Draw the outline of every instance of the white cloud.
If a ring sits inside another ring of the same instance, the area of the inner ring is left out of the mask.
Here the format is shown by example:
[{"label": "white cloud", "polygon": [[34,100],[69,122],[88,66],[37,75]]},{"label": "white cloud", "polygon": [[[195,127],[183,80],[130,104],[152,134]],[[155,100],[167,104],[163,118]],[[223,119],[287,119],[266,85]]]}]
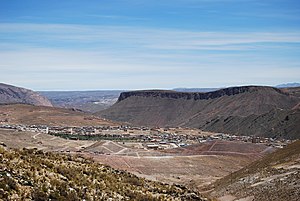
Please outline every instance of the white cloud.
[{"label": "white cloud", "polygon": [[[184,31],[165,29],[153,29],[138,27],[65,25],[59,24],[2,24],[0,26],[0,37],[2,41],[0,45],[0,67],[2,74],[2,82],[14,83],[34,89],[76,89],[127,88],[131,89],[138,88],[147,88],[198,87],[217,87],[245,83],[278,83],[285,80],[294,82],[300,75],[300,59],[295,57],[290,58],[288,53],[293,54],[300,51],[300,32],[246,32],[206,32]],[[277,54],[275,56],[271,55],[271,51]]]},{"label": "white cloud", "polygon": [[215,32],[185,31],[165,29],[152,29],[139,27],[111,26],[97,26],[54,24],[12,24],[2,23],[0,26],[0,34],[12,34],[12,38],[27,40],[33,44],[37,44],[48,41],[53,43],[64,42],[71,42],[78,45],[83,43],[94,48],[101,44],[107,45],[117,45],[121,47],[134,47],[154,49],[179,50],[226,50],[226,46],[230,50],[238,50],[242,49],[253,48],[252,44],[259,43],[300,43],[300,31],[292,32],[251,32]]}]

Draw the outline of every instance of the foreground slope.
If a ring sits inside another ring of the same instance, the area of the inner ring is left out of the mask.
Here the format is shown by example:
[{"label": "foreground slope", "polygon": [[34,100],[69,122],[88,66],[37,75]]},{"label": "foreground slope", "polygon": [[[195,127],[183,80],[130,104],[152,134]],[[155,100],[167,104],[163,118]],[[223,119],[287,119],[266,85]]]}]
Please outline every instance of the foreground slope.
[{"label": "foreground slope", "polygon": [[0,199],[7,200],[78,200],[202,200],[198,194],[183,187],[148,181],[123,171],[115,170],[107,166],[101,165],[86,159],[79,157],[75,157],[68,155],[56,154],[24,149],[11,151],[7,150],[0,146]]},{"label": "foreground slope", "polygon": [[[184,126],[201,128],[214,131],[221,132],[224,124],[222,123],[215,127],[211,124],[222,119],[224,123],[227,117],[233,117],[244,118],[253,115],[258,117],[272,111],[276,110],[289,111],[293,109],[300,101],[299,97],[294,96],[277,88],[257,86],[244,86],[242,87],[234,87],[222,89],[213,92],[203,93],[186,93],[170,91],[141,91],[125,92],[121,93],[117,103],[108,109],[98,113],[100,115],[106,118],[119,121],[129,122],[136,125],[157,126],[163,127],[166,126]],[[272,130],[272,125],[267,124],[265,120],[259,124],[263,124],[270,130]],[[250,126],[255,119],[248,119]],[[229,133],[236,133],[235,129],[229,130]],[[257,133],[264,136],[264,131]],[[249,128],[243,127],[244,131]],[[298,115],[298,110],[295,111]]]},{"label": "foreground slope", "polygon": [[266,156],[259,160],[254,162],[240,170],[219,180],[212,186],[213,190],[211,193],[212,196],[219,198],[219,200],[237,200],[243,198],[250,200],[267,200],[280,201],[285,200],[294,201],[299,200],[300,194],[300,141],[297,141],[284,148],[274,152]]},{"label": "foreground slope", "polygon": [[161,151],[145,149],[137,143],[128,142],[79,140],[64,139],[43,133],[29,132],[20,132],[10,129],[0,129],[0,142],[10,148],[19,149],[25,148],[30,149],[34,148],[49,152],[56,152],[74,154],[79,154],[87,158],[91,158],[98,162],[108,165],[116,169],[127,171],[139,176],[152,180],[183,185],[196,189],[209,184],[231,173],[240,169],[271,151],[270,147],[260,144],[237,142],[214,141],[201,144],[190,145],[183,148],[178,148]]},{"label": "foreground slope", "polygon": [[56,108],[52,107],[38,106],[19,104],[15,104],[11,105],[0,105],[0,123],[5,124],[16,124],[37,125],[60,126],[97,126],[102,125],[109,126],[118,125],[118,124],[83,112],[70,109]]},{"label": "foreground slope", "polygon": [[0,104],[5,104],[20,103],[36,105],[43,106],[52,106],[51,102],[46,98],[34,91],[27,89],[14,86],[1,83],[0,84]]}]

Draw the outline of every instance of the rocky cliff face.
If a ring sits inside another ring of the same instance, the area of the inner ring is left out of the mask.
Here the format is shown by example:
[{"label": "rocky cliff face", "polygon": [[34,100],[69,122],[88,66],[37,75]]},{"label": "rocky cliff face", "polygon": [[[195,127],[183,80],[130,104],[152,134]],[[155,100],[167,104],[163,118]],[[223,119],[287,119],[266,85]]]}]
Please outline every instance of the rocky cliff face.
[{"label": "rocky cliff face", "polygon": [[10,85],[0,83],[0,104],[6,104],[21,103],[34,105],[43,106],[52,106],[51,102],[46,98],[42,96],[36,92],[23,88],[17,87]]},{"label": "rocky cliff face", "polygon": [[237,94],[249,92],[250,93],[255,92],[261,90],[273,90],[277,92],[283,94],[287,94],[282,91],[276,88],[269,87],[255,86],[244,86],[240,87],[234,87],[226,88],[211,92],[204,93],[196,92],[191,92],[193,93],[184,92],[167,91],[159,90],[152,90],[136,91],[124,92],[120,94],[118,101],[119,102],[133,96],[148,97],[155,97],[166,98],[176,99],[197,100],[203,100],[214,99],[219,98],[223,96],[230,96],[237,95]]},{"label": "rocky cliff face", "polygon": [[[219,132],[224,132],[242,134],[252,134],[265,135],[265,132],[272,130],[271,127],[276,125],[277,121],[272,124],[268,123],[274,113],[274,119],[279,119],[278,114],[270,111],[288,111],[299,105],[300,98],[292,95],[277,88],[260,86],[245,86],[241,87],[234,87],[222,89],[213,92],[203,93],[185,93],[179,92],[154,90],[125,92],[121,93],[117,103],[110,108],[98,113],[102,117],[113,120],[118,121],[128,122],[132,124],[150,126],[157,126],[162,127],[169,126],[173,127],[180,126],[194,127]],[[237,124],[246,125],[241,127],[237,125],[229,126],[228,121],[224,120],[229,117],[233,119]],[[255,127],[248,133],[249,125],[265,126],[263,130]],[[260,122],[256,122],[258,117],[268,113],[268,118],[259,118]],[[290,112],[280,112],[280,119],[285,114]],[[250,121],[245,124],[244,120]],[[290,125],[296,122],[289,122]],[[286,135],[283,132],[282,136]]]}]

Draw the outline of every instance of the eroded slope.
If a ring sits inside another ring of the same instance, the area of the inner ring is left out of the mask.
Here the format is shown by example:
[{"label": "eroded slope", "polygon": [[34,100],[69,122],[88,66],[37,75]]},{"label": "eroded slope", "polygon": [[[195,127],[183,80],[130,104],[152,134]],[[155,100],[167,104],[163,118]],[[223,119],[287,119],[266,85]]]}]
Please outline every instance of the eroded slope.
[{"label": "eroded slope", "polygon": [[28,89],[17,87],[10,85],[0,83],[0,104],[5,104],[20,103],[36,105],[43,106],[52,106],[51,102],[46,98],[36,92],[33,91]]},{"label": "eroded slope", "polygon": [[[194,127],[217,132],[224,132],[240,134],[265,135],[269,131],[273,131],[273,137],[275,132],[284,131],[279,134],[284,136],[288,133],[284,129],[295,126],[298,118],[298,106],[300,98],[276,88],[256,86],[245,86],[243,87],[234,87],[206,93],[183,93],[171,91],[138,91],[121,93],[118,102],[108,109],[98,113],[100,116],[117,121],[129,122],[136,125],[157,126],[161,127],[170,126],[183,126]],[[297,118],[291,118],[286,127],[278,124],[287,116],[292,116],[296,113]],[[241,127],[226,126],[228,118],[234,119],[234,125],[241,125]],[[274,119],[278,122],[269,123],[269,119]],[[256,123],[256,119],[262,120]],[[250,128],[250,132],[244,132]],[[251,129],[254,125],[256,129]],[[279,128],[274,131],[274,127]],[[289,137],[294,136],[292,133]]]},{"label": "eroded slope", "polygon": [[217,197],[221,200],[224,198],[232,198],[226,200],[237,200],[242,198],[250,200],[267,200],[280,201],[285,200],[294,201],[299,200],[300,194],[300,141],[297,141],[284,148],[274,152],[234,173],[227,176],[214,183],[213,188],[212,196]]},{"label": "eroded slope", "polygon": [[202,200],[199,194],[191,191],[183,187],[172,185],[163,184],[158,182],[154,182],[139,178],[129,173],[111,168],[80,157],[75,157],[68,155],[45,153],[41,151],[29,150],[25,149],[21,150],[5,150],[0,145],[0,199],[9,200],[72,200],[74,201],[79,200]]}]

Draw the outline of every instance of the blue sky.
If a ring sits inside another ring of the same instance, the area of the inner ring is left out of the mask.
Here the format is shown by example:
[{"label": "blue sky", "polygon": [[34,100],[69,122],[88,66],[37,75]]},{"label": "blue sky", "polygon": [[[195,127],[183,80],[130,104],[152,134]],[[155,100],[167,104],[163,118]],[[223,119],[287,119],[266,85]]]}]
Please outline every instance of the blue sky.
[{"label": "blue sky", "polygon": [[2,75],[0,82],[21,86],[37,90],[83,90],[106,89],[135,89],[189,87],[220,87],[240,85],[275,85],[280,83],[295,82],[300,82],[300,2],[296,0],[153,0],[91,0],[87,1],[81,0],[64,1],[60,0],[0,0],[0,67]]}]

